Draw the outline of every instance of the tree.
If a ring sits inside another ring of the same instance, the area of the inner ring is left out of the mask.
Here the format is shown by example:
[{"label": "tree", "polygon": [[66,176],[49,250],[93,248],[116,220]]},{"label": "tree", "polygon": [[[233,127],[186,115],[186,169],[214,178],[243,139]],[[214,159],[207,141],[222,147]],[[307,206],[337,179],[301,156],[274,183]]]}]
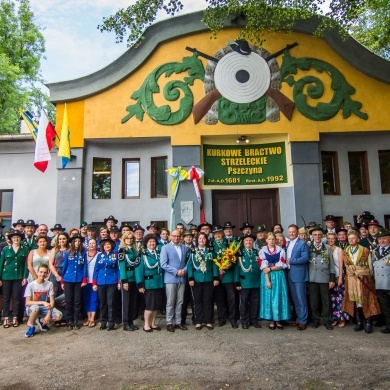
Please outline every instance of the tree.
[{"label": "tree", "polygon": [[[226,20],[239,23],[241,19],[246,20],[239,37],[257,44],[262,42],[260,31],[265,30],[276,31],[290,29],[297,20],[310,18],[314,15],[325,15],[316,32],[320,37],[326,29],[337,27],[342,34],[353,33],[363,44],[370,36],[369,48],[379,54],[389,58],[389,0],[248,0],[205,0],[209,4],[204,12],[203,20],[210,29],[214,36],[222,29]],[[181,0],[137,0],[133,5],[119,10],[113,15],[103,19],[103,23],[98,28],[102,31],[114,31],[116,35],[116,41],[121,42],[126,38],[129,45],[136,43],[140,38],[144,30],[155,21],[157,12],[162,11],[171,16],[177,15],[184,7]],[[387,23],[380,24],[383,13],[387,14]],[[375,14],[375,23],[371,18]],[[375,25],[375,31],[370,30]]]},{"label": "tree", "polygon": [[350,27],[351,35],[357,40],[369,49],[379,55],[390,60],[390,0],[373,0],[367,2],[358,12],[356,23]]},{"label": "tree", "polygon": [[48,109],[49,113],[53,113],[53,107],[50,103],[48,97],[37,86],[42,80],[40,72],[40,63],[44,53],[44,39],[34,20],[34,14],[30,11],[29,0],[0,0],[0,111],[2,115],[0,123],[0,133],[14,133],[18,131],[19,125],[19,107],[28,110],[37,116],[43,106]]}]

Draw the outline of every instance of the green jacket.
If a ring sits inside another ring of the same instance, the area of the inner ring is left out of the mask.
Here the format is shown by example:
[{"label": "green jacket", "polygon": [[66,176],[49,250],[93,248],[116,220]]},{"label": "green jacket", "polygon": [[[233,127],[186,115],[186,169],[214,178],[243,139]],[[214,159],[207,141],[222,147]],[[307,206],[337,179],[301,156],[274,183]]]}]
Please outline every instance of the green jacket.
[{"label": "green jacket", "polygon": [[189,281],[195,281],[196,283],[209,282],[215,280],[219,280],[219,271],[217,266],[213,260],[213,252],[208,249],[210,248],[205,248],[203,255],[199,249],[200,248],[193,248],[189,253],[188,261],[187,266],[187,273]]},{"label": "green jacket", "polygon": [[36,239],[37,238],[33,237],[30,243],[29,243],[27,238],[23,239],[22,242],[28,249],[30,251],[38,248],[38,245],[36,243]]},{"label": "green jacket", "polygon": [[4,248],[1,254],[0,261],[0,280],[18,280],[22,279],[27,278],[28,273],[27,264],[28,248],[23,245],[21,245],[16,254],[11,244],[10,246]]},{"label": "green jacket", "polygon": [[241,249],[242,253],[238,257],[237,262],[235,266],[235,272],[234,279],[237,284],[243,288],[247,289],[252,288],[260,288],[260,268],[257,261],[256,251],[252,250],[252,254],[251,257],[246,249]]},{"label": "green jacket", "polygon": [[[214,240],[213,239],[212,244],[214,250],[213,254],[213,258],[217,258],[221,256],[223,254],[224,250],[228,248],[228,244],[227,241],[223,240],[219,243],[218,243]],[[232,265],[229,269],[225,270],[223,275],[221,281],[222,284],[229,283],[233,283],[234,281],[234,265]]]},{"label": "green jacket", "polygon": [[122,284],[127,283],[136,282],[135,273],[135,269],[139,261],[138,254],[136,250],[131,248],[120,248],[118,252],[119,265],[120,271],[120,277]]},{"label": "green jacket", "polygon": [[146,249],[142,251],[141,250],[139,263],[136,267],[135,272],[136,282],[138,288],[153,289],[163,288],[164,286],[163,271],[160,266],[160,260],[159,255],[155,256],[151,255],[149,251]]}]

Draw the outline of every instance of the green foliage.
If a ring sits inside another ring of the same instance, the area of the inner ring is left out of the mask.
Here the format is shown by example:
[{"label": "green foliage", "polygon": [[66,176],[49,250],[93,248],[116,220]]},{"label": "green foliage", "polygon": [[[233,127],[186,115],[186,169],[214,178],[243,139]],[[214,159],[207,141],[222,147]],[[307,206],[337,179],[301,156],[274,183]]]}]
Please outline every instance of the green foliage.
[{"label": "green foliage", "polygon": [[44,53],[44,39],[35,22],[28,0],[0,0],[0,7],[0,110],[2,117],[0,124],[0,133],[17,133],[19,128],[19,114],[18,109],[22,108],[31,112],[38,116],[42,107],[46,108],[52,118],[54,108],[50,103],[48,98],[36,85],[42,81],[40,73],[40,63]]},{"label": "green foliage", "polygon": [[[261,31],[268,30],[272,31],[289,30],[298,19],[306,19],[316,15],[322,15],[326,16],[318,27],[317,34],[321,36],[326,29],[336,27],[343,35],[347,32],[352,33],[357,39],[379,55],[390,58],[389,50],[390,30],[389,15],[390,11],[389,0],[237,0],[206,0],[208,4],[207,8],[204,12],[203,20],[210,29],[213,37],[223,28],[227,20],[231,24],[243,25],[239,37],[260,45],[262,41]],[[146,28],[155,21],[157,12],[161,10],[172,17],[184,8],[180,0],[138,0],[132,5],[121,9],[111,16],[104,18],[102,25],[97,27],[102,31],[114,31],[116,35],[116,41],[121,42],[126,38],[129,45],[137,42]]]},{"label": "green foliage", "polygon": [[390,59],[390,0],[372,0],[366,2],[359,11],[356,18],[356,23],[350,27],[350,31],[353,37],[365,46],[372,51],[385,58]]}]

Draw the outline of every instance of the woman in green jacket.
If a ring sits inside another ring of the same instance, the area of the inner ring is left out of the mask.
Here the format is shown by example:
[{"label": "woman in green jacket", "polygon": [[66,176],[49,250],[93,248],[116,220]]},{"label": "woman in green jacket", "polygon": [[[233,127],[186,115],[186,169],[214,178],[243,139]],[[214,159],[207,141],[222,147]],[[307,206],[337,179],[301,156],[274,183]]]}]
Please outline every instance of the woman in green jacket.
[{"label": "woman in green jacket", "polygon": [[154,330],[162,330],[156,323],[157,311],[161,309],[163,305],[164,289],[163,271],[160,266],[160,257],[159,253],[156,249],[157,243],[157,236],[149,234],[143,238],[143,245],[145,249],[141,251],[139,261],[135,271],[136,275],[136,281],[139,292],[144,294],[145,300],[145,315],[144,313],[145,322],[143,330],[146,332],[151,332]]},{"label": "woman in green jacket", "polygon": [[133,324],[133,322],[137,316],[136,307],[137,309],[137,293],[135,274],[135,268],[138,262],[138,253],[136,249],[134,233],[130,231],[123,233],[118,253],[122,294],[122,307],[123,329],[125,331],[131,331],[138,330],[138,327]]},{"label": "woman in green jacket", "polygon": [[27,264],[28,248],[20,243],[24,235],[19,230],[12,230],[8,236],[12,243],[12,244],[4,248],[1,254],[0,261],[0,284],[3,288],[3,309],[4,317],[3,328],[9,328],[9,311],[11,296],[12,298],[13,327],[19,327],[18,318],[19,307],[21,303],[22,288],[27,282],[27,277],[28,273],[27,268]]}]

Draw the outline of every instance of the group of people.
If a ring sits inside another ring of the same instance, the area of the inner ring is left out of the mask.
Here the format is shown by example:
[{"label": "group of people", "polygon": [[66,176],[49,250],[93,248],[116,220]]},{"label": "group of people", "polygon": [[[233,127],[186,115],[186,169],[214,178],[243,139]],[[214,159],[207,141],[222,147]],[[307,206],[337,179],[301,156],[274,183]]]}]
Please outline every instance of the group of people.
[{"label": "group of people", "polygon": [[23,321],[24,308],[28,317],[26,337],[33,337],[37,325],[42,332],[49,330],[49,322],[54,321],[55,327],[63,324],[70,330],[96,326],[96,316],[99,312],[100,330],[112,331],[122,321],[125,332],[139,330],[134,321],[141,314],[144,332],[162,331],[156,320],[159,310],[166,315],[166,331],[187,330],[187,309],[192,306],[192,320],[196,330],[215,328],[214,307],[216,307],[216,323],[219,328],[229,323],[234,328],[261,328],[259,320],[267,320],[269,330],[282,329],[289,323],[301,331],[305,330],[310,318],[313,329],[323,324],[328,331],[337,325],[341,328],[353,318],[356,331],[373,332],[373,318],[384,321],[383,333],[390,333],[390,232],[382,228],[371,213],[363,212],[356,228],[347,223],[336,231],[334,215],[325,216],[325,229],[313,221],[301,229],[295,224],[288,225],[286,238],[282,227],[279,223],[268,230],[264,225],[253,226],[248,221],[242,224],[240,237],[233,235],[234,226],[230,221],[218,226],[205,222],[190,226],[186,231],[180,222],[171,233],[165,227],[158,232],[155,224],[145,227],[123,223],[118,228],[118,220],[110,214],[101,228],[82,222],[79,228],[69,229],[69,235],[60,223],[50,229],[54,235],[49,238],[47,225],[38,225],[32,220],[19,220],[0,237],[0,283],[3,299],[3,328],[16,327]]}]

